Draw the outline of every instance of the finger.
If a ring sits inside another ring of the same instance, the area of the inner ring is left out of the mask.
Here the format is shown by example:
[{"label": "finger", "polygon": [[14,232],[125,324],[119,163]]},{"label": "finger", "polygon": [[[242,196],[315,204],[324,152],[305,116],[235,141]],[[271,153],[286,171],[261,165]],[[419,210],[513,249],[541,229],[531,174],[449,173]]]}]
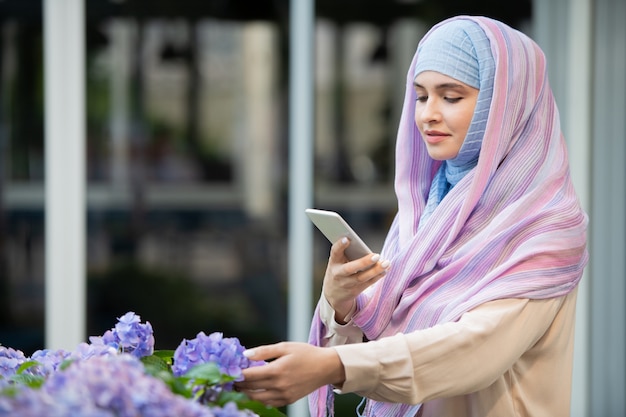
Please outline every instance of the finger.
[{"label": "finger", "polygon": [[350,244],[350,240],[346,237],[342,237],[342,238],[338,240],[331,246],[330,257],[330,261],[337,263],[342,263],[346,261],[345,250]]},{"label": "finger", "polygon": [[[388,268],[383,268],[380,263],[375,266],[364,272],[356,276],[358,281],[362,283],[369,282],[373,280],[377,280],[385,276],[388,272]],[[384,261],[387,263],[389,261]]]},{"label": "finger", "polygon": [[268,374],[265,369],[261,369],[268,365],[252,367],[243,370],[242,373],[244,379],[236,383],[237,386],[243,389],[249,389],[264,388],[263,384],[271,381],[271,377]]},{"label": "finger", "polygon": [[367,288],[372,286],[387,275],[387,271],[383,271],[378,274],[362,274],[358,275],[358,280],[356,280],[357,284],[353,287],[353,291],[357,294],[362,292],[366,290]]},{"label": "finger", "polygon": [[283,355],[283,346],[282,342],[276,344],[259,346],[254,348],[245,350],[243,353],[244,356],[251,360],[267,361],[268,360],[276,358]]},{"label": "finger", "polygon": [[268,389],[272,387],[272,378],[270,378],[266,375],[257,373],[251,373],[244,369],[244,380],[236,382],[235,385],[237,389],[242,391],[245,390],[264,390]]},{"label": "finger", "polygon": [[250,391],[242,391],[252,400],[257,401],[272,407],[281,407],[288,404],[288,401],[281,395],[274,390],[266,390],[262,391],[256,390]]},{"label": "finger", "polygon": [[269,387],[267,389],[243,391],[251,399],[275,407],[279,407],[290,404],[305,396],[306,395],[297,393],[290,389]]},{"label": "finger", "polygon": [[347,263],[342,266],[342,272],[347,276],[352,275],[371,270],[374,267],[380,262],[380,254],[368,254],[361,258]]},{"label": "finger", "polygon": [[367,284],[367,286],[371,286],[372,285],[386,276],[387,272],[385,271],[382,272],[372,277],[365,281],[363,282]]}]

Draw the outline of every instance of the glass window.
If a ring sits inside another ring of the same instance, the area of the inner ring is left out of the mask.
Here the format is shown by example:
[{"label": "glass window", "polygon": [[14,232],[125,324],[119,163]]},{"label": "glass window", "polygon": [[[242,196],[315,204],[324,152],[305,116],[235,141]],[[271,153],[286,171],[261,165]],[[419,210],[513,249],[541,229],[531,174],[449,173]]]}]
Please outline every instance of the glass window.
[{"label": "glass window", "polygon": [[[88,335],[103,334],[121,314],[132,310],[154,325],[157,348],[174,349],[183,338],[193,338],[201,329],[239,337],[246,346],[286,339],[287,303],[288,101],[288,1],[262,2],[254,6],[237,2],[158,2],[142,8],[132,0],[86,1],[86,115]],[[456,1],[368,1],[348,11],[318,0],[315,33],[315,207],[339,211],[372,248],[379,251],[396,208],[393,190],[394,139],[403,99],[406,70],[420,37],[431,24],[448,15],[463,13],[488,14],[514,24],[530,17],[530,0],[496,7],[493,2],[477,0],[459,10]],[[31,353],[44,345],[44,174],[42,1],[0,0],[0,343]],[[315,229],[314,303],[318,298],[330,245]]]}]

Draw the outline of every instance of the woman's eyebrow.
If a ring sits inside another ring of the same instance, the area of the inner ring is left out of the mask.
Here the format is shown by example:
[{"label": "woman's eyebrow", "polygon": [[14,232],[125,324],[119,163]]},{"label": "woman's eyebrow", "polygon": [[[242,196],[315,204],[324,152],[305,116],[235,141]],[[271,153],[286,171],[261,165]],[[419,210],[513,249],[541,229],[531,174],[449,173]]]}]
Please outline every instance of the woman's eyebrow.
[{"label": "woman's eyebrow", "polygon": [[[436,85],[435,88],[436,90],[453,89],[462,89],[466,87],[462,84],[451,82],[448,83],[444,83]],[[425,87],[414,81],[413,83],[414,87],[418,88],[422,88],[424,89]]]}]

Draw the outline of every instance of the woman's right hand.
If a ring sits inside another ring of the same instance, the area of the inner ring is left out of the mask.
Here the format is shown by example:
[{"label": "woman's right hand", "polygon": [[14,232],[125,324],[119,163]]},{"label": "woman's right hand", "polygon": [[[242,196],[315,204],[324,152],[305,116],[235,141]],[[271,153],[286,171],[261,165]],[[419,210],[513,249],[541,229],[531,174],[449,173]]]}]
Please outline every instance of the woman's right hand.
[{"label": "woman's right hand", "polygon": [[335,320],[339,323],[344,323],[344,318],[349,314],[353,307],[357,296],[367,288],[385,276],[390,265],[389,261],[380,259],[380,254],[370,254],[353,261],[347,259],[344,252],[350,243],[347,238],[343,238],[332,245],[323,284],[323,294],[335,311]]}]

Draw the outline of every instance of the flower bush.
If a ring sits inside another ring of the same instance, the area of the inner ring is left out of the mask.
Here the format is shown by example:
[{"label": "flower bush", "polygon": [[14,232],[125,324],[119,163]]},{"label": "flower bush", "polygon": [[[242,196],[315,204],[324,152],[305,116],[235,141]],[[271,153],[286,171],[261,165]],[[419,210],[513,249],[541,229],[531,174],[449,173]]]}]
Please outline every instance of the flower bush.
[{"label": "flower bush", "polygon": [[243,356],[244,348],[237,338],[225,338],[219,331],[208,335],[201,331],[194,339],[182,341],[175,351],[155,351],[153,329],[149,322],[142,323],[140,317],[131,311],[118,318],[118,323],[101,336],[89,338],[90,343],[81,343],[73,351],[59,350],[40,350],[27,357],[20,351],[0,345],[0,416],[47,417],[277,417],[285,415],[278,410],[250,400],[244,394],[233,391],[234,382],[243,379],[242,370],[248,367],[262,365],[264,362],[252,361]]}]

